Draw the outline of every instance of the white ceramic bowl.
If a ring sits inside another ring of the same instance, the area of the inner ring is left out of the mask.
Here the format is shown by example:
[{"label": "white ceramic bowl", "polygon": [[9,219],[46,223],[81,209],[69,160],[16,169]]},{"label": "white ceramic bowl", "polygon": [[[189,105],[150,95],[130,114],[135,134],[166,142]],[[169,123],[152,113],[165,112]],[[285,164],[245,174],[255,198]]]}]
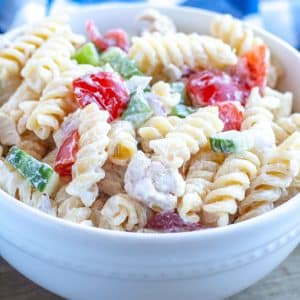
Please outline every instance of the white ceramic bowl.
[{"label": "white ceramic bowl", "polygon": [[[51,217],[24,205],[0,190],[0,251],[2,256],[19,271],[38,284],[53,292],[70,299],[137,300],[169,299],[173,300],[190,299],[199,300],[222,299],[238,292],[259,280],[281,263],[298,244],[300,227],[300,197],[296,197],[265,215],[231,226],[194,232],[170,234],[150,234],[117,232],[84,227]],[[134,30],[134,17],[146,6],[140,5],[111,5],[81,11],[72,17],[74,30],[83,31],[85,19],[92,17],[102,29],[119,26]],[[282,41],[262,31],[257,31],[270,45],[274,55],[280,59],[286,72],[282,87],[295,93],[296,109],[300,110],[300,86],[298,82],[300,75],[300,58],[298,53]],[[161,10],[173,18],[181,30],[207,33],[213,14],[200,10],[184,8],[165,8]]]}]

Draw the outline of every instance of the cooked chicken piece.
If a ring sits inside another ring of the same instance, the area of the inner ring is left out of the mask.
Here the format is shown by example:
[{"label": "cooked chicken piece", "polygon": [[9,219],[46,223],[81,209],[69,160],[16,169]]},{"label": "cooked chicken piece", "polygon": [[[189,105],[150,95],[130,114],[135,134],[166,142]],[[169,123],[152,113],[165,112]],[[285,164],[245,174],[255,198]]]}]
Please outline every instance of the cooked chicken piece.
[{"label": "cooked chicken piece", "polygon": [[183,195],[185,190],[185,182],[177,169],[173,169],[162,162],[158,160],[152,160],[146,156],[143,152],[138,151],[132,159],[128,166],[125,176],[125,189],[128,194],[154,210],[162,212],[174,210],[177,204],[177,198]]}]

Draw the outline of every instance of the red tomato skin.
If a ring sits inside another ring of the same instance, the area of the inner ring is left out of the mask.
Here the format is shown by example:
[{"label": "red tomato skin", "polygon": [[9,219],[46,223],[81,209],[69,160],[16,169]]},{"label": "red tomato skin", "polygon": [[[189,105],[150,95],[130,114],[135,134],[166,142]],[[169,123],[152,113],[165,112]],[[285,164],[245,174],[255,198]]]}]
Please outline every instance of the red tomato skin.
[{"label": "red tomato skin", "polygon": [[266,85],[267,79],[267,51],[268,51],[266,46],[262,44],[250,50],[242,55],[237,64],[233,69],[232,75],[236,78],[242,90],[246,90],[249,96],[251,89],[255,87],[259,87],[261,93]]},{"label": "red tomato skin", "polygon": [[129,92],[125,82],[117,73],[107,72],[101,72],[85,75],[74,80],[73,83],[73,90],[75,99],[77,100],[81,107],[84,107],[92,102],[97,104],[100,109],[108,111],[110,115],[109,121],[112,121],[120,116],[126,107],[129,101]]},{"label": "red tomato skin", "polygon": [[198,107],[210,105],[223,101],[243,101],[243,92],[239,88],[234,78],[228,74],[224,72],[217,70],[203,70],[190,75],[187,81],[186,88],[187,86],[187,91],[193,106]]},{"label": "red tomato skin", "polygon": [[78,130],[75,130],[65,139],[63,143],[60,147],[56,157],[55,162],[54,168],[57,173],[62,177],[71,177],[72,170],[72,166],[75,162],[76,160],[76,156],[79,149],[79,134]]},{"label": "red tomato skin", "polygon": [[99,50],[102,51],[106,50],[109,46],[109,45],[102,36],[98,29],[92,20],[87,20],[86,25],[86,30],[89,40],[94,43]]},{"label": "red tomato skin", "polygon": [[232,130],[239,130],[241,129],[241,125],[244,119],[244,108],[239,102],[235,101],[226,101],[222,102],[216,103],[216,105],[219,109],[219,115],[220,119],[224,122],[224,127],[223,131]]}]

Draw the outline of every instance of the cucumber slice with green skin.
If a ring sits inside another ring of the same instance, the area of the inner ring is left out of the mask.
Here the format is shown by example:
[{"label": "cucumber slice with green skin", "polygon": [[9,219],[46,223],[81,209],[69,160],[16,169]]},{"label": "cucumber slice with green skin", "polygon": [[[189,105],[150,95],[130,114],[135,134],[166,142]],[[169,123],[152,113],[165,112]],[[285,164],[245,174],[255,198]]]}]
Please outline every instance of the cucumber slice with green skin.
[{"label": "cucumber slice with green skin", "polygon": [[123,113],[122,115],[122,119],[125,120],[130,121],[133,125],[136,128],[140,127],[143,124],[153,115],[153,112],[150,106],[145,98],[143,91],[138,91],[132,96],[130,101],[126,109]]},{"label": "cucumber slice with green skin", "polygon": [[139,76],[143,75],[136,65],[133,61],[129,59],[126,53],[120,49],[116,47],[110,47],[100,55],[100,65],[110,64],[113,69],[120,74],[123,78],[128,79],[135,75]]},{"label": "cucumber slice with green skin", "polygon": [[77,50],[73,57],[79,64],[89,64],[94,66],[98,66],[100,63],[100,57],[96,48],[94,44],[90,42],[88,43],[87,43]]},{"label": "cucumber slice with green skin", "polygon": [[41,162],[37,160],[19,148],[15,146],[10,149],[6,159],[21,175],[25,177],[28,182],[35,188],[39,191],[46,193],[50,195],[54,192],[58,186],[59,181],[59,177],[55,171],[47,164]]},{"label": "cucumber slice with green skin", "polygon": [[177,117],[184,118],[193,113],[198,109],[193,108],[193,107],[182,104],[179,104],[175,106],[171,109],[170,115],[179,116]]},{"label": "cucumber slice with green skin", "polygon": [[254,144],[254,138],[252,134],[251,136],[251,133],[247,131],[242,131],[230,130],[232,131],[228,131],[220,133],[214,135],[209,138],[210,142],[211,148],[214,152],[231,153],[235,153],[242,152],[248,150],[252,148]]}]

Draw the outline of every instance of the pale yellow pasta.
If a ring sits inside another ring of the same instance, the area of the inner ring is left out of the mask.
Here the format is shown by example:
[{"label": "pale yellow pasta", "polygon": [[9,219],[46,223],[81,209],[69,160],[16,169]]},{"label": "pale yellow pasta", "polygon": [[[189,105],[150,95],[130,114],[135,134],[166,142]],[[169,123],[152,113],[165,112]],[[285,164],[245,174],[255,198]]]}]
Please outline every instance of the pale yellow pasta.
[{"label": "pale yellow pasta", "polygon": [[110,161],[117,165],[123,166],[127,165],[132,157],[137,151],[137,141],[135,137],[135,131],[132,123],[124,120],[117,120],[111,124],[111,128],[108,136],[110,139],[107,150]]},{"label": "pale yellow pasta", "polygon": [[185,192],[182,198],[179,199],[177,206],[177,210],[181,218],[185,221],[193,223],[194,222],[199,222],[200,218],[200,213],[203,202],[202,200],[205,196],[209,190],[214,179],[216,173],[220,165],[224,159],[224,155],[220,153],[215,153],[211,151],[200,151],[200,155],[195,159],[194,159],[189,168],[186,178],[186,185]]},{"label": "pale yellow pasta", "polygon": [[224,162],[218,170],[209,192],[204,199],[203,212],[203,217],[202,222],[207,225],[222,226],[230,224],[230,217],[236,214],[238,206],[237,202],[243,200],[245,196],[245,193],[249,186],[251,181],[256,177],[260,163],[259,158],[253,153],[249,151],[244,151],[246,152],[232,154],[227,157]]},{"label": "pale yellow pasta", "polygon": [[117,194],[109,198],[105,203],[100,213],[101,214],[99,227],[116,230],[125,231],[135,231],[142,228],[146,225],[147,221],[147,209],[141,204],[127,195],[128,194]]},{"label": "pale yellow pasta", "polygon": [[160,78],[166,67],[172,64],[180,69],[191,68],[210,68],[214,67],[219,68],[223,68],[227,66],[234,65],[237,61],[236,56],[230,47],[218,39],[213,38],[209,36],[202,36],[195,33],[191,34],[178,33],[162,35],[158,33],[154,33],[152,34],[146,34],[141,37],[134,37],[132,40],[132,45],[129,51],[129,57],[134,60],[144,74],[151,75],[155,78]]},{"label": "pale yellow pasta", "polygon": [[263,92],[263,99],[267,99],[268,100],[271,98],[275,98],[279,100],[280,104],[275,110],[273,110],[275,120],[276,120],[282,117],[287,117],[292,113],[293,103],[293,94],[290,92],[283,92],[273,89],[269,87],[266,87]]},{"label": "pale yellow pasta", "polygon": [[79,148],[74,165],[72,167],[72,180],[66,188],[67,193],[73,196],[79,197],[86,207],[90,207],[96,199],[99,191],[97,183],[104,178],[105,173],[102,167],[107,159],[107,155],[106,148],[109,142],[108,133],[110,129],[110,126],[107,122],[109,115],[107,111],[101,111],[95,103],[92,103],[83,108],[80,113],[79,134]]},{"label": "pale yellow pasta", "polygon": [[300,130],[300,113],[294,113],[287,117],[283,117],[278,119],[273,125],[273,129],[276,137],[277,144],[279,144],[283,141],[290,135],[295,132],[299,132]]},{"label": "pale yellow pasta", "polygon": [[138,135],[140,138],[142,147],[145,152],[150,152],[151,150],[149,146],[149,142],[153,140],[163,138],[170,132],[179,124],[182,122],[182,119],[178,117],[174,116],[167,116],[169,117],[161,116],[155,116],[146,121],[145,124],[138,129]]},{"label": "pale yellow pasta", "polygon": [[176,27],[173,21],[167,16],[162,14],[158,11],[154,9],[148,9],[144,11],[138,16],[138,21],[145,21],[147,22],[147,26],[143,31],[143,33],[156,32],[163,34],[171,33],[175,33],[176,31]]},{"label": "pale yellow pasta", "polygon": [[158,96],[161,103],[162,103],[163,107],[168,114],[170,113],[171,109],[175,106],[180,102],[181,98],[180,94],[175,92],[172,92],[170,84],[167,83],[162,81],[157,81],[151,88],[151,92]]},{"label": "pale yellow pasta", "polygon": [[279,200],[285,191],[292,183],[299,172],[299,159],[300,153],[299,151],[300,133],[294,133],[277,148],[260,168],[258,176],[253,180],[245,198],[241,202],[239,208],[239,216],[236,222],[238,222],[261,214],[273,208],[273,203]]},{"label": "pale yellow pasta", "polygon": [[166,163],[175,168],[179,168],[180,167],[191,158],[191,155],[197,153],[200,147],[204,147],[208,145],[208,137],[223,130],[223,123],[219,118],[217,107],[209,106],[208,107],[200,108],[194,113],[188,116],[177,126],[163,138],[150,141],[149,145],[154,152],[154,157]]},{"label": "pale yellow pasta", "polygon": [[26,126],[29,118],[33,111],[36,107],[38,105],[38,101],[36,100],[26,100],[22,102],[21,102],[18,107],[20,113],[19,113],[17,122],[16,126],[18,134],[22,134],[27,130]]},{"label": "pale yellow pasta", "polygon": [[65,18],[48,18],[36,24],[25,28],[24,32],[7,47],[0,49],[0,63],[1,67],[0,72],[0,83],[1,99],[0,103],[3,103],[13,91],[21,81],[20,72],[27,61],[35,51],[38,48],[51,36],[61,30],[67,27]]},{"label": "pale yellow pasta", "polygon": [[48,164],[49,165],[53,168],[55,163],[56,155],[57,157],[58,149],[56,148],[51,151],[47,153],[48,154],[44,156],[42,160],[43,162]]},{"label": "pale yellow pasta", "polygon": [[82,223],[88,220],[91,216],[91,209],[87,207],[84,206],[84,205],[78,197],[74,196],[70,196],[66,191],[66,185],[65,185],[61,187],[56,196],[56,202],[58,207],[57,209],[57,213],[58,217],[75,223]]},{"label": "pale yellow pasta", "polygon": [[[224,15],[214,19],[211,25],[211,32],[212,36],[220,39],[229,45],[234,48],[239,56],[259,45],[265,45],[264,41],[260,37],[256,36],[252,30],[243,25],[243,23],[238,20],[233,18],[229,15]],[[271,49],[267,48],[267,76],[268,85],[273,88],[276,84],[280,75],[280,67],[274,64],[272,64],[270,56],[270,50]]]},{"label": "pale yellow pasta", "polygon": [[40,100],[28,119],[26,127],[35,133],[39,138],[44,139],[48,138],[50,134],[57,130],[66,115],[72,112],[78,107],[73,96],[72,83],[74,79],[85,74],[96,72],[99,69],[90,65],[78,65],[73,68],[65,72],[58,78],[52,81],[47,85],[42,94]]}]

